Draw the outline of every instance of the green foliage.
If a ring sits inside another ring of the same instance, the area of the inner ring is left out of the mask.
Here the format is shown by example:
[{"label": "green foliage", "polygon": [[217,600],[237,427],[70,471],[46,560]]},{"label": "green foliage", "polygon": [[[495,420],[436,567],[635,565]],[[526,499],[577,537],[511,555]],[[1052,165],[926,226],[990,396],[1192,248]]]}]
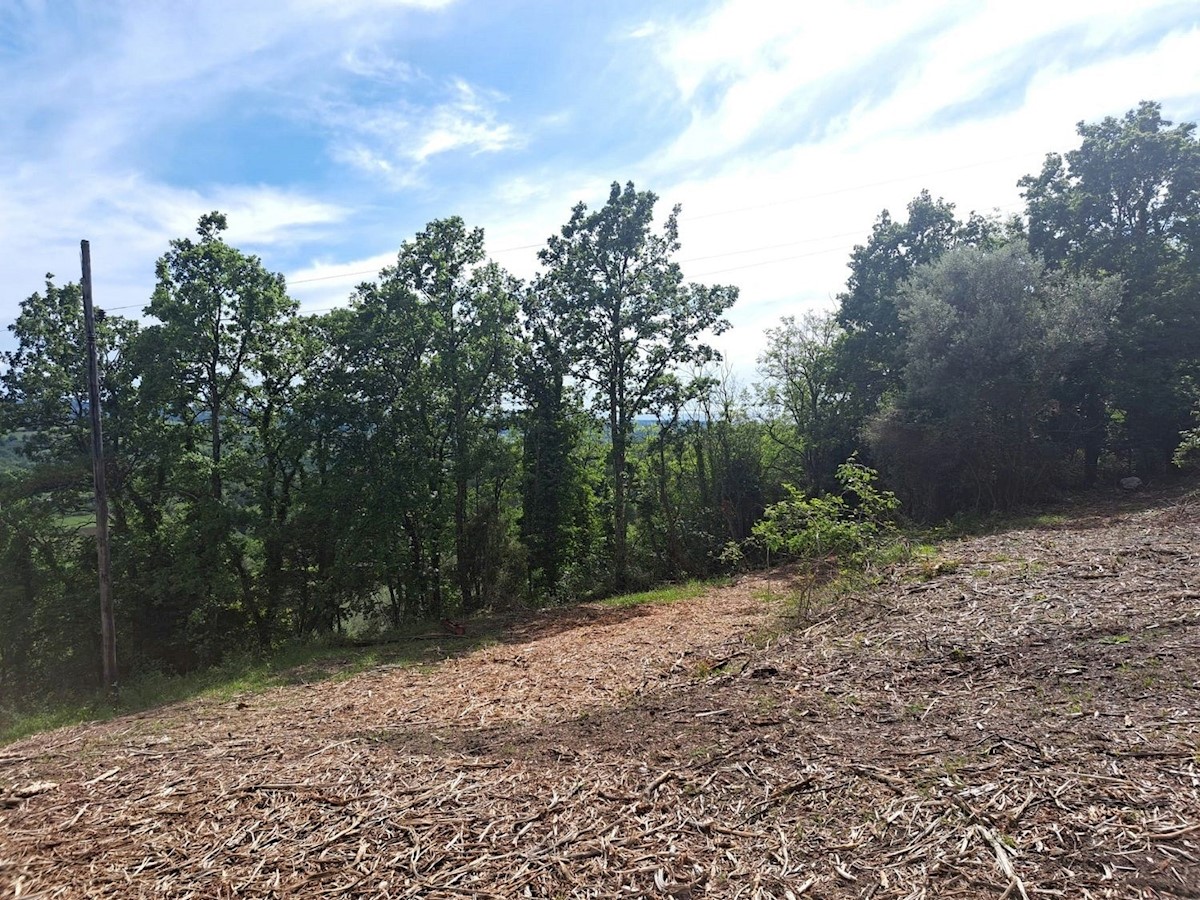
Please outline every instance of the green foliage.
[{"label": "green foliage", "polygon": [[568,359],[571,374],[593,390],[594,408],[606,418],[610,445],[608,479],[611,491],[612,572],[614,585],[623,586],[628,578],[629,471],[628,451],[636,416],[645,411],[677,367],[714,361],[718,354],[698,338],[705,331],[719,334],[730,326],[722,316],[738,297],[736,287],[686,284],[679,264],[672,259],[679,248],[677,206],[667,217],[659,234],[652,230],[656,194],[613,183],[606,205],[592,213],[580,202],[559,235],[552,236],[538,256],[547,269],[537,288],[561,329],[561,345]]},{"label": "green foliage", "polygon": [[1092,473],[1106,436],[1104,424],[1109,412],[1121,413],[1121,425],[1112,436],[1117,444],[1133,453],[1140,468],[1153,472],[1170,458],[1189,419],[1189,400],[1179,388],[1187,375],[1195,373],[1200,351],[1200,305],[1195,301],[1200,285],[1200,145],[1194,123],[1174,124],[1163,119],[1160,104],[1145,101],[1120,118],[1108,117],[1097,123],[1079,123],[1080,146],[1064,155],[1048,154],[1040,174],[1020,180],[1027,202],[1030,246],[1052,267],[1074,273],[1118,276],[1124,289],[1112,324],[1108,351],[1072,372],[1083,423],[1092,437],[1089,464]]},{"label": "green foliage", "polygon": [[14,431],[0,436],[0,475],[28,468],[31,464],[28,455],[28,438],[29,432],[19,431]]},{"label": "green foliage", "polygon": [[840,346],[848,336],[832,315],[821,316],[811,313],[798,320],[791,316],[784,317],[779,326],[766,331],[767,348],[759,361],[762,378],[760,402],[768,412],[767,436],[776,449],[774,464],[785,473],[785,479],[794,472],[810,492],[832,489],[837,461],[844,459],[855,450],[855,436],[846,424],[852,412],[852,395],[843,389],[839,368]]},{"label": "green foliage", "polygon": [[1017,241],[996,249],[961,248],[944,255],[937,263],[918,269],[902,291],[901,302],[908,333],[904,392],[872,420],[867,435],[874,457],[905,499],[906,509],[924,519],[963,510],[1011,509],[1036,499],[1061,478],[1059,468],[1074,449],[1059,442],[1059,412],[1065,405],[1055,393],[1076,360],[1093,355],[1102,345],[1120,287],[1115,281],[1051,273]]},{"label": "green foliage", "polygon": [[1183,389],[1194,398],[1193,403],[1192,416],[1195,423],[1195,427],[1180,433],[1180,441],[1173,454],[1173,463],[1180,468],[1188,468],[1196,466],[1196,459],[1200,454],[1200,387],[1194,378],[1189,377],[1184,380]]},{"label": "green foliage", "polygon": [[876,486],[878,477],[875,471],[851,459],[837,467],[836,478],[841,487],[841,494],[810,497],[790,485],[784,485],[787,498],[767,507],[761,521],[753,527],[753,539],[774,553],[783,553],[811,564],[832,560],[841,565],[861,565],[877,547],[881,536],[888,529],[891,514],[898,508],[899,502],[893,494]]},{"label": "green foliage", "polygon": [[901,287],[918,267],[932,263],[953,248],[963,246],[988,247],[1002,242],[1013,232],[1013,225],[1003,226],[994,220],[973,215],[964,223],[955,218],[954,205],[923,191],[908,204],[905,221],[894,220],[887,209],[879,215],[866,244],[856,246],[851,255],[847,290],[839,295],[836,321],[845,334],[835,346],[832,382],[843,397],[842,419],[847,434],[854,436],[884,398],[903,389],[907,332],[899,301]]},{"label": "green foliage", "polygon": [[345,554],[387,588],[394,625],[411,616],[437,615],[453,605],[471,612],[496,601],[502,586],[516,582],[511,526],[515,515],[517,447],[504,433],[508,422],[501,400],[514,375],[516,315],[520,286],[498,266],[484,261],[482,229],[468,229],[459,218],[434,221],[401,248],[395,266],[384,269],[376,283],[359,285],[349,313],[331,316],[325,333],[332,346],[316,378],[329,428],[328,467],[331,489],[341,504],[362,511],[347,524]]},{"label": "green foliage", "polygon": [[639,425],[632,448],[634,549],[630,578],[644,583],[693,577],[707,577],[731,567],[722,550],[729,543],[744,540],[761,512],[768,486],[765,454],[764,423],[750,414],[747,396],[727,375],[703,375],[667,383],[655,398],[652,410],[655,419]]},{"label": "green foliage", "polygon": [[530,600],[559,602],[588,593],[603,581],[603,532],[598,507],[604,471],[597,463],[604,453],[596,442],[594,425],[584,407],[580,390],[569,385],[570,363],[560,321],[550,310],[543,292],[532,288],[522,293],[523,335],[517,364],[519,395],[525,406],[519,420],[522,427],[522,460],[520,534],[525,553],[526,592]]}]

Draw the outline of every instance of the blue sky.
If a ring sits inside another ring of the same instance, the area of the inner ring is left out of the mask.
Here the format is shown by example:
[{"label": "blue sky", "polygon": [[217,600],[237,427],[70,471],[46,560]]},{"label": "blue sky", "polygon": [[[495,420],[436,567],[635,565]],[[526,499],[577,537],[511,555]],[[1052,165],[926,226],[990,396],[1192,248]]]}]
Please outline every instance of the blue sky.
[{"label": "blue sky", "polygon": [[1075,122],[1123,113],[1142,99],[1157,99],[1174,121],[1200,119],[1200,6],[1193,1],[814,2],[619,0],[213,0],[159,4],[129,0],[5,0],[0,7],[0,324],[6,324],[48,271],[67,281],[78,277],[78,240],[91,240],[98,304],[136,315],[152,290],[154,263],[171,238],[190,234],[200,213],[216,207],[230,215],[230,240],[287,275],[293,293],[309,311],[344,303],[355,282],[392,259],[401,242],[434,217],[457,214],[486,229],[491,253],[518,275],[536,271],[536,246],[565,222],[574,202],[601,203],[612,180],[632,180],[683,206],[681,259],[690,278],[737,284],[743,293],[721,345],[738,373],[751,377],[764,330],[784,315],[829,307],[844,283],[848,253],[884,207],[897,211],[924,186],[956,203],[961,211],[1018,211],[1017,178],[1038,169],[1044,153],[1073,147]]}]

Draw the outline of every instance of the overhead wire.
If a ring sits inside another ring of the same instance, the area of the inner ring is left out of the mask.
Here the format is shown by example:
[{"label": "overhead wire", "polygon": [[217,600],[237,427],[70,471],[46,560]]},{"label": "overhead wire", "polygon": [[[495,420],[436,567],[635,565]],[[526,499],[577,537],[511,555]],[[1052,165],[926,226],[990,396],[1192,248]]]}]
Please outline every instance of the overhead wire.
[{"label": "overhead wire", "polygon": [[[817,236],[798,240],[693,257],[679,260],[683,264],[754,253],[828,240],[834,240],[863,234],[860,228],[853,231],[830,235]],[[830,254],[846,252],[844,244],[830,248],[697,273],[691,277],[702,278]],[[378,274],[380,268],[317,278],[288,281],[288,285],[359,275]],[[107,311],[112,312],[142,307],[147,304],[129,304],[103,307]],[[341,307],[333,306],[300,310],[305,314],[331,311]],[[537,244],[494,251],[495,253],[508,252],[541,246]],[[1019,204],[992,207],[997,210],[1003,210]]]},{"label": "overhead wire", "polygon": [[[968,170],[1027,157],[1032,154],[1016,154],[1010,156],[953,167],[887,179],[786,198],[769,202],[681,216],[682,220],[693,221],[757,210],[852,192],[936,175]],[[679,260],[680,264],[752,253],[826,240],[833,240],[860,234],[861,230],[807,238],[776,244],[730,251]],[[810,253],[799,254],[701,273],[694,277],[703,277],[771,265],[844,250],[838,247]],[[286,280],[289,286],[355,277],[377,275],[383,267]],[[542,247],[541,242],[492,250],[489,255],[497,255]],[[113,312],[144,307],[144,302],[105,307],[106,311]],[[1018,205],[1011,203],[993,208],[999,210]]]},{"label": "overhead wire", "polygon": [[[715,210],[705,213],[691,214],[681,213],[680,221],[697,221],[744,212],[769,208],[899,183],[916,179],[980,168],[1030,157],[1032,153],[1021,153],[957,166],[896,177],[775,200],[765,203]],[[290,285],[376,274],[381,270],[378,268],[289,280]],[[761,247],[681,260],[681,264],[726,255],[737,255],[773,248]],[[490,255],[495,255],[542,247],[541,242],[493,250]],[[842,234],[807,239],[776,246],[783,246],[820,240],[851,236],[860,232],[856,231]]]}]

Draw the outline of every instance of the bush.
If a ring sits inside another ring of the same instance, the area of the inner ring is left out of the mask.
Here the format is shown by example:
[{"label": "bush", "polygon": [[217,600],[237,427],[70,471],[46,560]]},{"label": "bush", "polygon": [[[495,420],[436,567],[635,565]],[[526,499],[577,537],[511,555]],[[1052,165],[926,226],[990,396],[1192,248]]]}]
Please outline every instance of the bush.
[{"label": "bush", "polygon": [[876,488],[877,472],[860,464],[853,457],[836,469],[836,478],[842,489],[841,494],[809,497],[791,485],[784,485],[789,497],[766,508],[763,518],[752,530],[752,540],[772,552],[781,553],[812,563],[833,559],[840,565],[862,566],[878,547],[882,535],[889,527],[890,515],[900,506],[895,494]]}]

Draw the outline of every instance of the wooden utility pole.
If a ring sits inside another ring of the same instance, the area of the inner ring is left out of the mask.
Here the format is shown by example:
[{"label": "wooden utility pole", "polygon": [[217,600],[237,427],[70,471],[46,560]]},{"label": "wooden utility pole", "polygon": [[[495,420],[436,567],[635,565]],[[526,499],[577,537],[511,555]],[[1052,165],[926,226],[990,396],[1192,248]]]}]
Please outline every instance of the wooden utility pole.
[{"label": "wooden utility pole", "polygon": [[99,380],[89,241],[81,240],[82,288],[87,349],[89,403],[92,437],[91,451],[94,477],[100,601],[103,672],[104,686],[110,691],[115,690],[117,674],[114,615],[111,593],[111,574],[105,465],[104,459]]}]

